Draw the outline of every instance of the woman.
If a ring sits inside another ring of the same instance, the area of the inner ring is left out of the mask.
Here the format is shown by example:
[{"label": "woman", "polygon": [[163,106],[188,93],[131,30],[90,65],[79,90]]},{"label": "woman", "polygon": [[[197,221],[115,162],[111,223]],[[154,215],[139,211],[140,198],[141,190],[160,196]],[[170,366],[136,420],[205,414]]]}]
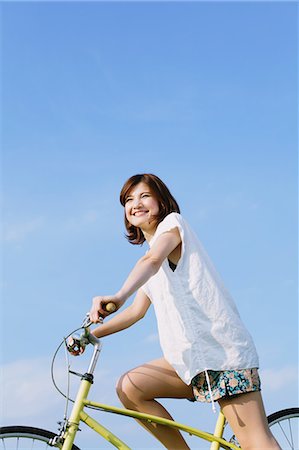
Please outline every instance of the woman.
[{"label": "woman", "polygon": [[[117,387],[118,396],[126,408],[171,419],[170,415],[156,399],[163,398],[183,398],[214,403],[218,402],[240,443],[243,450],[264,449],[280,449],[268,427],[260,391],[260,382],[258,374],[258,357],[251,337],[242,322],[234,303],[197,238],[187,223],[180,214],[179,206],[167,187],[156,175],[142,174],[130,177],[121,190],[120,200],[125,210],[125,223],[129,242],[136,245],[147,241],[150,249],[137,263],[121,288],[116,294],[108,296],[98,296],[93,299],[90,317],[94,323],[99,322],[99,317],[108,315],[104,305],[112,301],[118,310],[133,293],[137,293],[132,304],[93,332],[96,337],[103,337],[129,327],[145,316],[150,304],[154,305],[163,357],[131,370],[122,376]],[[155,424],[139,422],[149,431],[168,449],[185,449],[189,448],[179,431]]]}]

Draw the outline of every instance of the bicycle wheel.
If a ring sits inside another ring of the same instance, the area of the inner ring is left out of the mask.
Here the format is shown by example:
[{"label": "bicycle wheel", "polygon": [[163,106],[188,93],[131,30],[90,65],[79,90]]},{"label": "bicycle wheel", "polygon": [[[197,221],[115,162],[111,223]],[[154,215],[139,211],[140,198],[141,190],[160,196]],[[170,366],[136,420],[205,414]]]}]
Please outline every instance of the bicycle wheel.
[{"label": "bicycle wheel", "polygon": [[[54,447],[49,445],[49,440],[55,436],[55,433],[45,430],[37,428],[24,426],[7,426],[5,427],[0,427],[0,450],[36,450],[49,449]],[[73,445],[72,450],[80,450],[77,446]]]},{"label": "bicycle wheel", "polygon": [[268,422],[272,433],[283,450],[299,450],[299,408],[289,408],[274,413],[268,416]]},{"label": "bicycle wheel", "polygon": [[[299,450],[299,408],[290,408],[288,409],[280,410],[268,416],[267,418],[270,429],[273,435],[282,449],[283,450]],[[235,445],[240,446],[235,436],[231,437],[230,442],[233,442]]]}]

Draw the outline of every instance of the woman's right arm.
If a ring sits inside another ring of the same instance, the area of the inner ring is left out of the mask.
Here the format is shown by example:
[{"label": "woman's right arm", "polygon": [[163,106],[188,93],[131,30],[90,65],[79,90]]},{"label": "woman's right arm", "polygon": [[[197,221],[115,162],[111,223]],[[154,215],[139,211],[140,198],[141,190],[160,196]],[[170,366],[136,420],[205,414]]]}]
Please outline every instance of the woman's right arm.
[{"label": "woman's right arm", "polygon": [[109,321],[104,323],[100,326],[96,328],[92,331],[92,334],[99,338],[112,334],[127,328],[131,326],[142,318],[143,318],[151,304],[151,302],[142,289],[140,288],[137,293],[133,302],[131,305],[121,312],[113,316]]}]

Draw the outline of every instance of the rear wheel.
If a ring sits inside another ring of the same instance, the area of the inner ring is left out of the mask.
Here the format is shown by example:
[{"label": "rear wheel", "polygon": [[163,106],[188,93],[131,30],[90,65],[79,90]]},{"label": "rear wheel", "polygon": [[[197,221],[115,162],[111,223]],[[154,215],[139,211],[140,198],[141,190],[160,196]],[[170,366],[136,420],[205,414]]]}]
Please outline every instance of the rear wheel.
[{"label": "rear wheel", "polygon": [[[299,450],[299,408],[290,408],[288,409],[280,410],[268,416],[267,418],[271,432],[280,446],[282,450]],[[239,446],[238,442],[235,436],[231,437],[230,442],[232,442]]]},{"label": "rear wheel", "polygon": [[[55,437],[55,433],[45,430],[38,428],[23,426],[8,426],[6,427],[0,427],[0,450],[37,450],[54,448],[54,447],[49,444],[50,439]],[[73,445],[72,450],[80,450],[77,446]],[[60,447],[55,446],[55,448],[62,448]]]},{"label": "rear wheel", "polygon": [[274,413],[268,416],[268,421],[270,429],[272,433],[283,450],[299,450],[299,408],[290,408],[288,409],[282,410]]}]

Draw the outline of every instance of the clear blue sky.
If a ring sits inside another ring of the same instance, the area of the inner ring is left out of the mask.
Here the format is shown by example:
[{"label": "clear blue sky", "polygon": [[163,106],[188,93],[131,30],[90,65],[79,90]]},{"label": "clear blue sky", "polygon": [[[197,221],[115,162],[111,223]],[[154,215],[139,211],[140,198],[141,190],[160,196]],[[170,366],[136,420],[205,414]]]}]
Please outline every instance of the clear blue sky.
[{"label": "clear blue sky", "polygon": [[[63,413],[63,402],[53,389],[49,375],[50,359],[60,338],[81,323],[94,295],[111,294],[118,290],[133,264],[147,249],[130,246],[124,238],[123,213],[118,198],[122,184],[132,173],[153,172],[166,182],[181,206],[182,213],[196,231],[234,297],[244,321],[254,337],[260,356],[266,408],[268,413],[297,403],[297,258],[297,4],[291,2],[2,2],[2,180],[4,229],[2,235],[3,258],[2,301],[2,422],[35,425],[54,430]],[[119,404],[114,392],[114,383],[125,370],[161,355],[153,311],[127,332],[106,339],[92,397],[100,401]],[[179,421],[210,429],[214,418],[209,406],[169,400],[166,405]],[[136,424],[120,419],[116,426],[122,438],[134,448],[155,449],[162,448]],[[92,436],[84,441],[84,449],[100,448]],[[64,380],[63,354],[57,368],[58,379]],[[115,417],[103,417],[103,422],[115,429]],[[28,401],[29,393],[41,403],[37,406]],[[191,440],[192,449],[201,448]]]}]

